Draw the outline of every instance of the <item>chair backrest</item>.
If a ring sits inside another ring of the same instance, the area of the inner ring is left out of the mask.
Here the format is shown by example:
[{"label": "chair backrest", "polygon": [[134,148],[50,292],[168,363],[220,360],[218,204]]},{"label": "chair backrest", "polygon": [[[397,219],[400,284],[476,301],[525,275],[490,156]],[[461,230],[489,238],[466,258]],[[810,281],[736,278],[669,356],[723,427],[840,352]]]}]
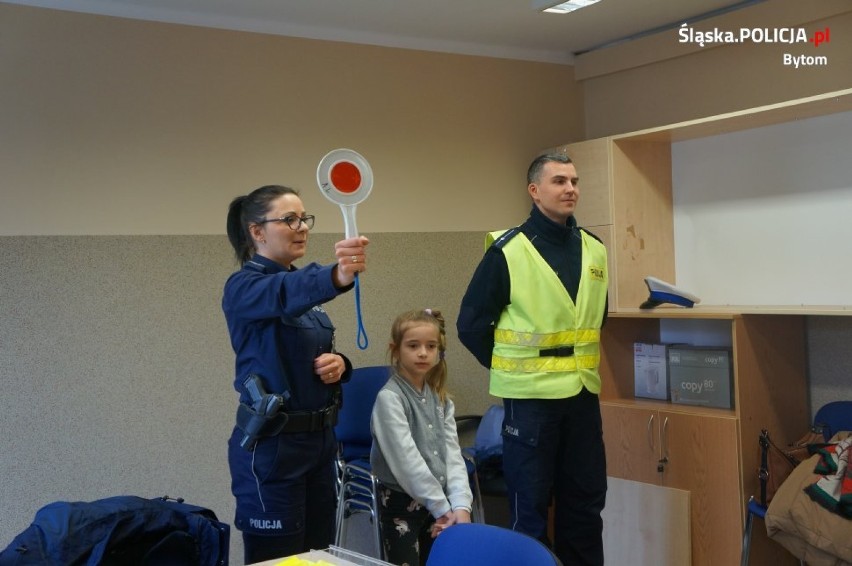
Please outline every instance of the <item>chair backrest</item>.
[{"label": "chair backrest", "polygon": [[378,393],[387,381],[390,374],[390,366],[368,366],[353,369],[351,379],[347,382],[342,384],[343,402],[335,430],[337,439],[341,446],[343,460],[348,461],[358,458],[368,457],[372,441],[370,429],[370,422],[373,406]]},{"label": "chair backrest", "polygon": [[814,418],[814,426],[822,426],[824,438],[827,441],[840,431],[852,431],[852,400],[830,402],[822,406],[817,412]]},{"label": "chair backrest", "polygon": [[493,456],[502,455],[503,450],[502,425],[504,418],[504,408],[502,404],[494,404],[487,409],[480,422],[475,436],[474,447],[477,459],[484,459]]},{"label": "chair backrest", "polygon": [[550,549],[533,537],[501,527],[479,523],[456,524],[445,530],[435,539],[427,561],[426,566],[469,566],[473,564],[480,564],[492,566],[561,566],[561,562]]}]

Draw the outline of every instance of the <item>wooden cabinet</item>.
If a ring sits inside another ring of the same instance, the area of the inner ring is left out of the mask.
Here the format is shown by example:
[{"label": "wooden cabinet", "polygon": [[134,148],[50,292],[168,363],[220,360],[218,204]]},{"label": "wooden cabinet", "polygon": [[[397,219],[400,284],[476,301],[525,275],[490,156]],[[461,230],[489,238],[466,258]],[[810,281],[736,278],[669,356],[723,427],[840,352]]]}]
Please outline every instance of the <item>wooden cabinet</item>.
[{"label": "wooden cabinet", "polygon": [[[575,161],[580,179],[580,199],[577,211],[577,221],[600,237],[609,251],[609,317],[601,337],[602,408],[609,476],[689,490],[693,565],[728,565],[738,563],[747,497],[758,494],[759,432],[767,427],[781,444],[796,440],[809,426],[805,315],[852,314],[852,307],[794,305],[717,307],[700,305],[696,308],[660,307],[646,312],[637,308],[649,295],[643,279],[649,275],[676,284],[671,143],[852,110],[852,88],[803,99],[631,133],[550,148],[567,154]],[[678,342],[732,348],[734,406],[730,409],[711,409],[633,398],[633,342],[666,343],[673,327],[678,327]],[[753,531],[751,563],[778,566],[797,563],[788,552],[768,540],[760,526]],[[753,250],[753,256],[759,258],[762,250]]]},{"label": "wooden cabinet", "polygon": [[609,293],[610,310],[638,307],[649,295],[643,279],[649,275],[668,281],[674,281],[674,258],[670,144],[657,141],[637,141],[602,138],[558,147],[551,150],[566,153],[575,161],[580,179],[580,197],[577,213],[578,222],[599,237],[607,247],[610,282]]},{"label": "wooden cabinet", "polygon": [[[603,385],[601,404],[609,476],[690,491],[692,565],[735,565],[740,553],[745,501],[758,491],[757,471],[759,452],[757,440],[761,428],[768,427],[789,442],[808,427],[808,418],[804,317],[777,315],[743,315],[731,312],[714,312],[673,308],[611,314],[603,330],[601,370]],[[633,398],[633,342],[665,343],[673,341],[732,348],[734,407],[730,409],[708,408]],[[767,540],[764,534],[757,534],[752,549],[754,563],[786,564],[791,557]]]},{"label": "wooden cabinet", "polygon": [[630,407],[616,403],[602,402],[601,407],[604,438],[606,446],[608,476],[662,485],[661,477],[656,467],[661,457],[659,421],[658,410],[648,407]]},{"label": "wooden cabinet", "polygon": [[[690,493],[690,529],[694,564],[735,564],[739,553],[738,539],[741,535],[739,469],[737,443],[737,424],[735,418],[725,415],[698,415],[678,410],[661,410],[642,407],[623,406],[616,403],[602,403],[609,476],[684,490]],[[716,541],[730,541],[725,545],[718,545]]]}]

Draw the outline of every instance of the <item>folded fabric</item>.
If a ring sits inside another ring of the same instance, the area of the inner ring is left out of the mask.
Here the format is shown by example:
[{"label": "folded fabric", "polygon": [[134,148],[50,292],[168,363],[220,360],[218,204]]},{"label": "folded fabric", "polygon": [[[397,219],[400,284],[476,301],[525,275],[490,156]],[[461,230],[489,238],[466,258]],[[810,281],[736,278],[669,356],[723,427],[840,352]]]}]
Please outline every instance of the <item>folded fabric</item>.
[{"label": "folded fabric", "polygon": [[823,476],[803,489],[813,500],[827,509],[848,519],[852,519],[852,467],[849,466],[850,452],[852,452],[852,436],[836,444],[831,444],[819,449],[820,458],[813,472]]}]

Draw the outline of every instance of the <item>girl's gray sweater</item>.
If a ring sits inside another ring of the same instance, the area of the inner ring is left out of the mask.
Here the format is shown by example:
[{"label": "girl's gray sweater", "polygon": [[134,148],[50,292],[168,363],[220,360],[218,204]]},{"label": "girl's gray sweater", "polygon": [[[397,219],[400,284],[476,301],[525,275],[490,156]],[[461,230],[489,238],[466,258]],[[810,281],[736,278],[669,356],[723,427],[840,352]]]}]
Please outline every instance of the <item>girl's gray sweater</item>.
[{"label": "girl's gray sweater", "polygon": [[449,399],[443,404],[429,386],[425,384],[422,392],[418,391],[394,371],[387,383],[379,393],[373,411],[371,422],[373,442],[370,460],[373,472],[384,485],[405,492],[424,506],[436,518],[458,508],[471,509],[472,497],[467,470],[461,454],[454,417],[454,405]]}]

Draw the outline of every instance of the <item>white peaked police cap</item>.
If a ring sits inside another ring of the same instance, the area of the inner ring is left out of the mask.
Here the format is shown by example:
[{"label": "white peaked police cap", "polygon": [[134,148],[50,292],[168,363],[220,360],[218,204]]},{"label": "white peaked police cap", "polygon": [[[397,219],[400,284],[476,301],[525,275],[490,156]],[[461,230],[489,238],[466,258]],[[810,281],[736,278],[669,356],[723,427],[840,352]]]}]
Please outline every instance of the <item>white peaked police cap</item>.
[{"label": "white peaked police cap", "polygon": [[696,296],[671,284],[654,277],[648,276],[645,281],[650,293],[649,298],[639,307],[642,309],[647,309],[655,307],[665,303],[669,303],[686,307],[693,307],[695,303],[699,303],[700,299]]}]

